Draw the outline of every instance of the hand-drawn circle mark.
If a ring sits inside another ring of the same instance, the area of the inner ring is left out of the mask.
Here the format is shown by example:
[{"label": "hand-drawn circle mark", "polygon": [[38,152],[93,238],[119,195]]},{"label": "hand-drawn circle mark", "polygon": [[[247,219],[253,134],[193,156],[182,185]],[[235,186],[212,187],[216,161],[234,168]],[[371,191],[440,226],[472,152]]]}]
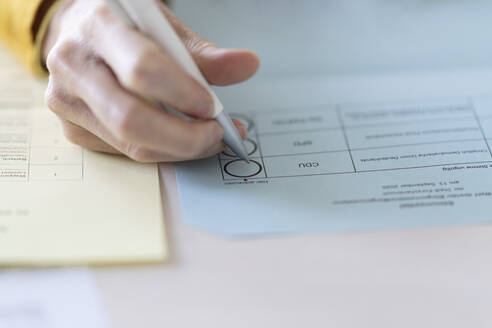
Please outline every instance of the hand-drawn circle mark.
[{"label": "hand-drawn circle mark", "polygon": [[258,166],[256,167],[258,168],[253,170],[254,173],[245,175],[240,175],[237,173],[232,173],[231,171],[231,167],[238,164],[240,162],[244,162],[244,160],[240,159],[229,162],[225,165],[224,170],[228,175],[238,178],[248,178],[253,177],[261,173],[263,169],[261,164],[256,161],[252,160],[251,159],[249,165],[253,165]]},{"label": "hand-drawn circle mark", "polygon": [[[257,143],[250,139],[246,139],[245,141],[246,147],[248,150],[248,155],[251,155],[255,153],[258,149]],[[223,155],[225,155],[229,157],[233,157],[237,158],[238,156],[232,152],[229,148],[227,148],[223,151]]]}]

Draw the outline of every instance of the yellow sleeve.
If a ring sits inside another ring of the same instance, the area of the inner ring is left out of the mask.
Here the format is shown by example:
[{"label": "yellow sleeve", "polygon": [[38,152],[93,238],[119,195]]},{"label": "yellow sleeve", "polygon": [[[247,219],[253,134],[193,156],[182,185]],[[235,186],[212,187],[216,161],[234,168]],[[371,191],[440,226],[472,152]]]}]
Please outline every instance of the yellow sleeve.
[{"label": "yellow sleeve", "polygon": [[[49,22],[56,7],[55,1],[49,10],[44,11],[44,16],[40,19],[38,16],[40,8],[44,0],[0,0],[0,37],[13,52],[16,53],[23,63],[31,69],[35,74],[42,75],[46,74],[46,70],[42,66],[40,51],[43,39]],[[39,26],[33,27],[36,20],[40,22]]]}]

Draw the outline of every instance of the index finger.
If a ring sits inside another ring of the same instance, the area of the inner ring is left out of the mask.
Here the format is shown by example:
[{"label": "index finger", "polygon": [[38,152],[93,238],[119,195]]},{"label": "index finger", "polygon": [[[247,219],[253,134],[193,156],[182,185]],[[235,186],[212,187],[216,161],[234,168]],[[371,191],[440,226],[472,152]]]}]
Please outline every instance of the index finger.
[{"label": "index finger", "polygon": [[213,101],[207,90],[192,77],[173,59],[152,41],[114,15],[108,7],[101,6],[83,28],[83,32],[92,46],[94,52],[103,59],[115,74],[121,84],[128,89],[144,98],[153,100],[171,107],[188,115],[201,118],[210,118],[213,112]]}]

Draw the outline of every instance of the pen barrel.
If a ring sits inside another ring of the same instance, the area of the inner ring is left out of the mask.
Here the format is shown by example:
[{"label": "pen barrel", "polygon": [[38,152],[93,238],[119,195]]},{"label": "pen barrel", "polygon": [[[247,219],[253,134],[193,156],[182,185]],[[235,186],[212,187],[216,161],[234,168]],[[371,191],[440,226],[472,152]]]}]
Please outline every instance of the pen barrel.
[{"label": "pen barrel", "polygon": [[189,74],[199,82],[210,94],[214,102],[214,113],[213,117],[215,118],[223,111],[224,107],[210,86],[198,67],[193,58],[172,26],[163,14],[155,1],[156,0],[119,0],[121,4],[133,21],[138,29],[147,35],[156,42],[169,55]]}]

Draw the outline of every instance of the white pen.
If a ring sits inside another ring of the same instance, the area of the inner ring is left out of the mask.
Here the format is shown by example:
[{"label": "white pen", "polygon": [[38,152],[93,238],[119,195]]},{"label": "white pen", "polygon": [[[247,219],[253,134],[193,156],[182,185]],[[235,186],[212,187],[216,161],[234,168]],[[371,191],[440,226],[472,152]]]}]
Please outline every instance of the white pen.
[{"label": "white pen", "polygon": [[224,131],[224,140],[227,146],[240,158],[249,162],[247,149],[242,138],[233,122],[228,114],[224,112],[224,107],[204,77],[190,54],[176,32],[158,6],[155,0],[106,0],[106,3],[123,19],[128,23],[134,26],[151,38],[186,70],[194,78],[205,88],[209,91],[214,103],[214,112],[213,117],[222,127]]}]

